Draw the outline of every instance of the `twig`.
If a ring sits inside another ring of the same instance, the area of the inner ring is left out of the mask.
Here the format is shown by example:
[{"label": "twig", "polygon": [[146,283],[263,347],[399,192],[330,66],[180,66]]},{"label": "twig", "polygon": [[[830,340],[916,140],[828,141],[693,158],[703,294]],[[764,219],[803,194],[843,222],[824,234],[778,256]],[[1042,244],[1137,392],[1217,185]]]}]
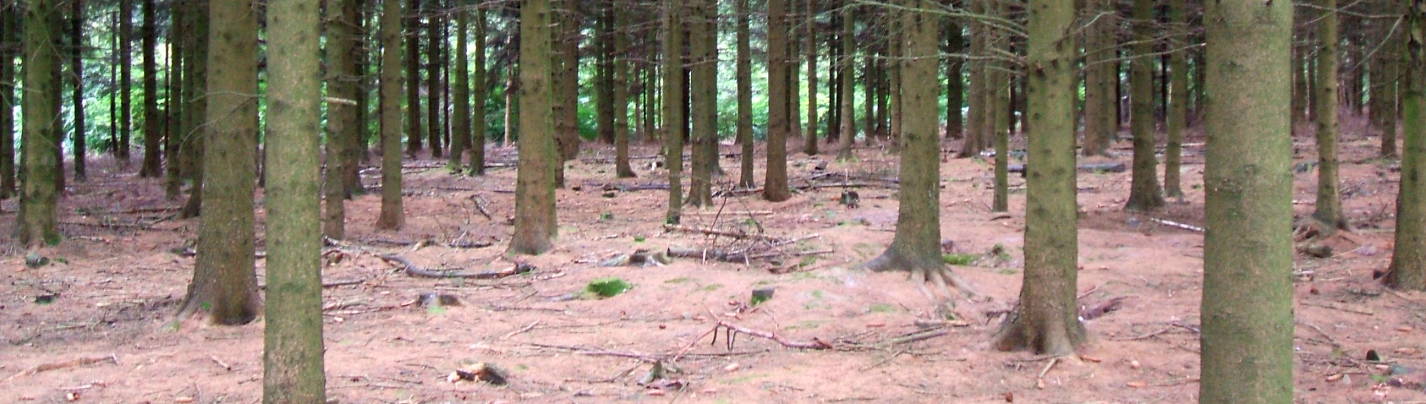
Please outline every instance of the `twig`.
[{"label": "twig", "polygon": [[437,279],[458,278],[487,279],[495,279],[532,272],[534,267],[526,264],[520,263],[509,269],[497,271],[488,271],[472,273],[464,272],[456,272],[460,270],[432,270],[419,267],[406,258],[396,255],[389,254],[377,256],[382,260],[401,265],[402,270],[411,276],[419,278],[433,278]]},{"label": "twig", "polygon": [[537,320],[524,327],[518,330],[506,334],[500,339],[507,339],[516,335],[531,331],[539,325],[541,321]]},{"label": "twig", "polygon": [[213,355],[209,355],[209,359],[217,365],[227,371],[232,371],[232,367],[227,363],[221,360]]},{"label": "twig", "polygon": [[750,234],[712,229],[702,229],[676,225],[666,224],[663,229],[670,231],[685,233],[690,233],[730,237],[738,239],[748,239],[772,242],[779,242],[784,240],[774,237],[764,235]]},{"label": "twig", "polygon": [[1164,219],[1154,218],[1150,218],[1150,221],[1156,223],[1168,226],[1191,231],[1196,232],[1202,233],[1206,231],[1203,227],[1200,227],[1182,223],[1172,221]]},{"label": "twig", "polygon": [[1313,330],[1323,337],[1335,348],[1341,348],[1341,344],[1336,341],[1332,336],[1328,334],[1316,325],[1299,321],[1298,320],[1297,324],[1301,325]]},{"label": "twig", "polygon": [[1046,366],[1038,373],[1036,383],[1036,387],[1039,389],[1043,389],[1045,385],[1044,380],[1045,375],[1060,361],[1060,357],[1056,357],[1050,359]]},{"label": "twig", "polygon": [[1326,303],[1328,304],[1308,302],[1302,302],[1303,305],[1323,308],[1336,310],[1351,313],[1371,316],[1375,314],[1372,311],[1356,309],[1336,304]]},{"label": "twig", "polygon": [[592,356],[618,357],[635,359],[650,363],[659,362],[661,357],[634,352],[616,351],[597,349],[589,349],[575,346],[571,346],[537,343],[530,343],[529,345],[542,348],[565,350],[579,355]]},{"label": "twig", "polygon": [[479,195],[471,195],[469,198],[474,204],[479,213],[483,215],[487,220],[493,220],[492,216],[485,208],[481,202]]},{"label": "twig", "polygon": [[[725,329],[726,346],[731,350],[737,334],[746,334],[765,339],[774,341],[787,348],[818,350],[834,349],[833,345],[815,337],[810,341],[796,341],[787,339],[780,336],[773,332],[764,331],[743,327],[723,320],[719,320],[716,326]],[[717,335],[716,330],[714,333],[714,343],[716,343]]]},{"label": "twig", "polygon": [[32,375],[44,372],[74,367],[91,365],[106,362],[110,362],[118,366],[118,360],[116,355],[112,354],[108,356],[98,357],[79,358],[67,361],[42,364],[13,375],[6,379],[8,381],[18,377]]}]

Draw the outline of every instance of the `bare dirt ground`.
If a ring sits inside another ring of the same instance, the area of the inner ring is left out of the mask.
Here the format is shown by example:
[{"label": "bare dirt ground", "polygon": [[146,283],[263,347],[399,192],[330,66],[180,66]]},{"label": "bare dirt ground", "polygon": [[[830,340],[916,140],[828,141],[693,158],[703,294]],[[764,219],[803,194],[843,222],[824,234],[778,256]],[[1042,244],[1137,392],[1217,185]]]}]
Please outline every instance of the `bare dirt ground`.
[{"label": "bare dirt ground", "polygon": [[[1124,213],[1130,173],[1081,172],[1080,291],[1087,311],[1117,300],[1117,308],[1086,322],[1094,338],[1077,360],[1056,360],[991,350],[986,343],[1019,289],[1024,180],[1013,176],[1010,214],[989,213],[991,166],[987,159],[946,159],[942,166],[941,227],[949,248],[981,258],[953,269],[992,300],[959,302],[960,321],[938,322],[931,299],[903,273],[866,273],[853,268],[879,253],[892,238],[897,206],[894,194],[895,157],[877,146],[863,146],[854,165],[795,153],[789,164],[793,185],[845,182],[859,186],[860,207],[839,204],[840,187],[810,188],[777,205],[747,194],[719,197],[714,208],[687,208],[683,225],[766,235],[788,243],[774,249],[745,240],[665,231],[661,225],[667,194],[656,187],[666,183],[665,171],[654,166],[655,145],[635,146],[637,179],[613,181],[612,148],[591,144],[569,170],[569,187],[558,191],[560,238],[552,254],[519,259],[537,268],[532,273],[491,280],[414,278],[378,255],[395,253],[425,268],[506,269],[514,264],[503,253],[513,207],[513,168],[493,168],[485,178],[452,176],[433,158],[406,161],[406,227],[397,233],[373,230],[380,197],[371,193],[348,203],[348,245],[325,254],[325,311],[329,397],[342,403],[687,401],[692,402],[1190,402],[1197,396],[1202,233],[1155,222],[1154,218],[1202,226],[1202,138],[1195,135],[1185,152],[1185,198],[1154,214]],[[64,244],[40,251],[54,263],[26,269],[23,252],[7,242],[0,269],[0,402],[259,402],[261,386],[262,320],[246,326],[165,328],[191,277],[191,247],[198,221],[171,219],[178,202],[164,199],[160,183],[98,161],[89,183],[73,184],[60,206]],[[1299,254],[1294,274],[1297,303],[1296,382],[1299,403],[1422,402],[1426,367],[1426,295],[1384,291],[1371,275],[1387,265],[1392,244],[1396,162],[1374,158],[1377,140],[1349,120],[1343,145],[1344,204],[1357,231],[1324,241],[1334,252],[1328,259]],[[677,247],[735,250],[752,246],[757,256],[744,265],[681,257],[664,266],[600,266],[605,261],[638,249]],[[476,361],[494,364],[508,372],[509,385],[447,381],[449,374]],[[626,280],[633,288],[607,300],[579,296],[588,282],[608,276]],[[1297,175],[1296,213],[1310,215],[1316,172],[1307,164]],[[788,343],[825,344],[833,349],[791,349],[765,338],[739,332],[730,342],[718,321],[775,335]],[[460,306],[424,307],[415,302],[423,292],[453,295]],[[0,234],[12,234],[16,201],[0,202]],[[1298,163],[1315,161],[1311,138],[1298,136]],[[724,157],[722,189],[737,179],[737,158]],[[775,297],[749,308],[751,290],[771,287]],[[513,162],[513,149],[493,148],[494,163]],[[647,381],[653,361],[662,363],[663,379]],[[1128,143],[1120,142],[1113,161],[1129,161]],[[374,170],[366,171],[367,187],[379,183]],[[472,197],[492,216],[479,214]]]}]

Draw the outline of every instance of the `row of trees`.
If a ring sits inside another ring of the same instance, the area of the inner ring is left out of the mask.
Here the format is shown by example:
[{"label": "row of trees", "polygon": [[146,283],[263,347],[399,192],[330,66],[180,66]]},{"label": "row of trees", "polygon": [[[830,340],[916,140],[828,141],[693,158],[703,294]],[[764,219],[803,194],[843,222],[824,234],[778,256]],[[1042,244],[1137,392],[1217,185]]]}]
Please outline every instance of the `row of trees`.
[{"label": "row of trees", "polygon": [[[268,222],[268,393],[274,401],[315,402],[322,396],[319,256],[322,236],[342,238],[343,200],[361,189],[355,175],[371,122],[379,128],[382,174],[379,228],[401,228],[401,158],[420,149],[447,154],[455,172],[482,174],[490,88],[504,91],[506,130],[518,128],[517,207],[510,252],[536,255],[554,247],[558,222],[554,194],[566,164],[580,152],[580,81],[595,82],[597,136],[617,145],[616,176],[630,176],[627,142],[633,131],[662,141],[670,186],[667,221],[677,222],[683,205],[709,205],[718,164],[720,15],[731,6],[735,29],[736,136],[742,145],[739,186],[753,187],[754,128],[765,132],[767,151],[761,197],[774,202],[789,200],[786,145],[800,136],[804,153],[818,153],[819,141],[835,142],[841,158],[850,159],[859,130],[865,140],[894,142],[901,157],[900,215],[893,243],[867,269],[912,271],[937,284],[958,283],[939,261],[939,111],[945,111],[945,135],[964,138],[959,155],[995,148],[998,186],[994,209],[1005,210],[1009,134],[1017,127],[1029,134],[1024,279],[1019,304],[995,336],[998,348],[1070,354],[1086,339],[1076,311],[1076,154],[1103,154],[1120,126],[1119,68],[1127,63],[1134,173],[1128,209],[1152,210],[1181,190],[1176,167],[1190,110],[1202,115],[1208,133],[1202,400],[1284,402],[1291,396],[1291,145],[1292,122],[1311,104],[1321,153],[1317,219],[1330,228],[1345,226],[1335,179],[1338,53],[1340,10],[1332,0],[1301,4],[1235,0],[1209,2],[1201,10],[1170,0],[1161,25],[1152,0],[1110,1],[854,1],[768,0],[759,11],[747,0],[574,1],[523,0],[517,4],[381,2],[379,13],[362,0],[330,0],[323,19],[316,0],[270,0],[262,10],[251,1],[168,1],[170,29],[200,35],[170,35],[165,77],[167,120],[145,115],[145,175],[167,175],[173,197],[185,177],[195,183],[187,204],[200,218],[197,264],[180,319],[197,312],[218,324],[246,324],[259,310],[254,272],[254,188],[266,177]],[[1423,0],[1380,4],[1360,23],[1390,32],[1381,61],[1372,65],[1343,103],[1370,107],[1378,127],[1394,126],[1399,103],[1405,136],[1396,251],[1386,283],[1395,287],[1426,290],[1426,202],[1422,198],[1422,118]],[[65,10],[84,10],[73,0],[29,0],[7,10],[4,28],[23,27],[22,188],[17,233],[22,244],[59,243],[54,210],[62,182],[60,71],[67,37],[60,34]],[[765,125],[754,127],[752,17],[760,12],[766,84]],[[1165,107],[1168,174],[1160,186],[1155,154],[1156,92]],[[146,52],[144,106],[158,101],[157,76]],[[1294,21],[1309,21],[1316,46],[1293,46]],[[493,53],[486,42],[489,24],[512,29]],[[76,131],[83,129],[83,89],[71,101]],[[685,142],[691,143],[691,170],[685,199],[682,161]],[[593,49],[593,80],[583,80],[580,54]],[[507,78],[502,88],[485,70],[490,54]],[[379,100],[369,101],[366,76],[379,71]],[[325,122],[326,180],[322,183],[319,144]],[[126,22],[119,19],[120,55],[127,58]],[[374,24],[380,48],[361,47]],[[827,85],[828,109],[817,102],[819,83]],[[145,1],[145,38],[156,6]],[[1153,86],[1155,63],[1163,70],[1163,88]],[[84,158],[82,144],[73,146],[77,167]],[[116,158],[129,149],[114,137]],[[1394,140],[1384,142],[1383,153],[1396,152]],[[948,92],[928,85],[946,79]],[[71,71],[84,72],[79,56]]]}]

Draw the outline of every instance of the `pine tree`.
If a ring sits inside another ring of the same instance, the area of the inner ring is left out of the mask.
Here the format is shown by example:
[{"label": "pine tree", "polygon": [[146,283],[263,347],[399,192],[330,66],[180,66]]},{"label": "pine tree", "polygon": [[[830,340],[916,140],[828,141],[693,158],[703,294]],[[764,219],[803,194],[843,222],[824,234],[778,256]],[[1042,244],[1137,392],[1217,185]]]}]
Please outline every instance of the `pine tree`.
[{"label": "pine tree", "polygon": [[142,42],[142,61],[144,73],[144,95],[143,108],[144,130],[144,154],[140,172],[141,177],[158,177],[162,175],[160,155],[161,147],[161,123],[157,103],[158,98],[156,54],[157,50],[156,33],[156,21],[154,0],[143,0],[142,8],[143,24],[141,28]]},{"label": "pine tree", "polygon": [[[411,84],[403,82],[401,55],[403,51],[403,12],[400,1],[383,1],[379,32],[382,49],[380,64],[380,138],[382,153],[381,182],[382,189],[380,214],[376,224],[376,228],[393,230],[404,226],[403,202],[401,192],[402,138],[401,94],[404,85]],[[407,130],[419,130],[419,125],[408,126]],[[406,134],[419,139],[419,132]],[[408,95],[407,100],[417,99]]]},{"label": "pine tree", "polygon": [[1422,76],[1422,67],[1426,60],[1426,22],[1426,0],[1409,0],[1407,8],[1405,34],[1396,38],[1404,43],[1400,48],[1406,53],[1401,61],[1402,73],[1403,152],[1401,163],[1401,176],[1397,201],[1394,253],[1384,281],[1390,287],[1406,290],[1426,290],[1426,186],[1426,138],[1426,80]]},{"label": "pine tree", "polygon": [[787,0],[767,0],[768,14],[767,18],[768,66],[768,98],[773,101],[769,103],[767,138],[767,160],[765,171],[763,198],[773,202],[780,202],[791,198],[787,175],[787,159],[786,146],[789,124],[787,105],[776,100],[786,100],[790,95],[787,79],[789,70]]},{"label": "pine tree", "polygon": [[684,14],[683,0],[662,0],[663,6],[663,87],[662,98],[665,164],[668,170],[669,196],[665,223],[675,224],[680,223],[682,200],[682,154],[685,131],[682,103],[685,96],[682,85],[683,69],[682,57],[684,42],[682,14]]},{"label": "pine tree", "polygon": [[737,141],[741,148],[740,159],[740,177],[738,186],[744,188],[753,188],[755,184],[754,174],[755,156],[755,147],[752,135],[751,60],[749,20],[750,21],[749,0],[736,0],[735,11],[737,21],[736,36],[737,46],[736,76],[737,98],[737,122],[736,135]]},{"label": "pine tree", "polygon": [[1316,33],[1319,43],[1317,53],[1317,67],[1316,108],[1313,115],[1316,122],[1316,137],[1318,153],[1318,181],[1315,208],[1313,218],[1322,223],[1325,230],[1329,232],[1347,226],[1341,204],[1338,156],[1338,42],[1338,25],[1337,0],[1318,0],[1323,13],[1318,20]]},{"label": "pine tree", "polygon": [[60,111],[59,94],[61,83],[54,73],[59,66],[60,39],[56,37],[58,17],[58,11],[54,0],[27,0],[23,28],[24,54],[23,61],[25,90],[23,94],[22,172],[24,180],[20,192],[20,205],[17,217],[17,241],[24,246],[54,245],[60,242],[60,235],[56,229],[56,176],[62,176],[56,151],[60,137],[58,124]]},{"label": "pine tree", "polygon": [[557,227],[555,204],[555,165],[562,164],[556,148],[551,103],[551,42],[550,30],[551,12],[549,0],[522,0],[520,12],[519,92],[520,112],[519,156],[516,189],[515,225],[509,249],[514,254],[540,254],[552,249]]},{"label": "pine tree", "polygon": [[1134,0],[1133,7],[1134,33],[1135,43],[1132,47],[1132,54],[1136,56],[1131,61],[1130,81],[1131,91],[1131,129],[1134,147],[1130,194],[1125,209],[1139,211],[1149,211],[1164,206],[1164,200],[1157,176],[1155,149],[1155,130],[1152,59],[1154,35],[1153,0]]}]

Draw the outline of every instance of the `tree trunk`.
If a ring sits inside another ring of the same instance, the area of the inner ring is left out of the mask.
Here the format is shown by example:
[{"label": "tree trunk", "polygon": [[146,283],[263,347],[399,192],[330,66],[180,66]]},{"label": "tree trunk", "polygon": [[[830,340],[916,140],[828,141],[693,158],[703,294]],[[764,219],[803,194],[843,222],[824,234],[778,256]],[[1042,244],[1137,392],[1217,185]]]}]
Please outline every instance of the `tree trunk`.
[{"label": "tree trunk", "polygon": [[689,41],[693,78],[690,89],[691,93],[693,130],[692,165],[690,187],[687,204],[697,207],[713,205],[711,184],[713,172],[712,164],[716,164],[717,133],[716,128],[716,28],[712,0],[693,0],[689,26]]},{"label": "tree trunk", "polygon": [[356,8],[357,24],[351,29],[356,39],[362,41],[354,46],[356,73],[354,79],[356,87],[356,125],[354,134],[348,139],[343,151],[347,163],[343,171],[344,195],[347,199],[366,192],[359,175],[361,163],[369,161],[368,147],[370,134],[369,126],[371,115],[369,108],[372,84],[368,70],[370,54],[367,49],[379,49],[379,44],[368,44],[371,39],[368,16],[373,11],[368,5],[373,3],[363,0],[355,0],[351,6]]},{"label": "tree trunk", "polygon": [[211,25],[208,40],[207,109],[205,119],[205,145],[203,198],[194,275],[177,317],[181,319],[195,312],[207,312],[208,320],[219,325],[242,325],[254,319],[259,305],[254,269],[254,181],[258,111],[251,95],[257,93],[257,23],[252,0],[212,1],[209,7]]},{"label": "tree trunk", "polygon": [[1304,54],[1308,53],[1307,50],[1299,47],[1294,47],[1293,54],[1292,74],[1293,78],[1292,120],[1295,129],[1297,122],[1306,122],[1306,106],[1309,96],[1308,81],[1306,75],[1306,59]]},{"label": "tree trunk", "polygon": [[1398,38],[1406,44],[1397,47],[1405,52],[1402,73],[1403,152],[1401,164],[1401,175],[1396,210],[1395,244],[1392,258],[1388,272],[1383,280],[1388,287],[1405,290],[1426,290],[1426,186],[1426,136],[1426,82],[1421,75],[1426,58],[1426,0],[1411,0],[1407,9],[1405,29],[1407,33]]},{"label": "tree trunk", "polygon": [[551,102],[551,39],[550,32],[551,12],[549,0],[523,0],[520,12],[520,80],[519,91],[520,115],[519,157],[516,190],[515,226],[509,249],[514,254],[540,254],[552,249],[557,227],[555,204],[555,166],[562,163],[556,147]]},{"label": "tree trunk", "polygon": [[72,106],[74,131],[71,137],[72,141],[72,152],[74,156],[74,177],[77,182],[84,182],[86,178],[86,116],[84,102],[84,71],[83,67],[84,43],[83,27],[85,23],[84,0],[71,0],[72,9],[70,38],[72,43],[71,75],[73,79],[72,94]]},{"label": "tree trunk", "polygon": [[[12,85],[0,85],[0,201],[16,195],[15,180],[14,119],[15,91]],[[16,78],[15,49],[20,49],[20,43],[15,40],[19,37],[17,27],[19,19],[17,7],[0,7],[0,58],[0,83],[14,83]]]},{"label": "tree trunk", "polygon": [[[1009,66],[997,61],[989,61],[987,69],[989,96],[987,114],[983,122],[990,134],[996,154],[994,170],[994,186],[992,208],[993,212],[1008,212],[1009,120],[1013,113],[1010,93],[1012,81],[1005,71]],[[988,53],[1011,53],[1009,35],[997,29],[990,29],[987,42]],[[1008,14],[1006,6],[999,3],[990,3],[990,15],[1003,16]]]},{"label": "tree trunk", "polygon": [[425,28],[427,36],[425,49],[426,61],[425,67],[426,73],[425,87],[427,99],[427,143],[430,148],[432,157],[439,160],[443,155],[442,135],[443,131],[442,116],[442,96],[444,84],[441,78],[441,72],[442,59],[440,55],[445,39],[440,33],[440,27],[444,25],[444,21],[439,15],[440,1],[436,0],[432,3],[428,1],[425,5],[424,14],[428,14]]},{"label": "tree trunk", "polygon": [[817,95],[818,89],[818,60],[817,56],[818,44],[816,40],[816,0],[804,0],[806,17],[805,21],[806,49],[808,92],[807,122],[806,128],[803,132],[804,142],[803,152],[808,155],[818,155],[818,99]]},{"label": "tree trunk", "polygon": [[421,0],[409,0],[407,13],[411,14],[403,17],[410,22],[406,24],[414,33],[409,34],[403,33],[406,49],[406,91],[407,103],[406,108],[407,118],[407,153],[414,155],[423,149],[424,127],[422,123],[420,90],[422,81],[420,65],[421,57],[421,48],[420,21],[419,14],[422,9]]},{"label": "tree trunk", "polygon": [[475,176],[484,175],[486,134],[487,129],[486,118],[487,87],[488,79],[485,64],[486,41],[485,39],[487,28],[485,8],[477,6],[476,12],[475,45],[475,70],[471,81],[474,82],[472,112],[473,120],[472,137],[470,143],[471,156],[469,174]]},{"label": "tree trunk", "polygon": [[25,91],[23,96],[22,169],[23,182],[21,189],[19,212],[16,217],[17,239],[20,245],[28,247],[59,244],[61,236],[56,229],[56,205],[58,197],[55,185],[57,175],[62,175],[55,153],[59,140],[59,96],[61,83],[53,73],[60,63],[58,49],[62,43],[56,35],[60,27],[54,26],[59,20],[57,6],[53,0],[28,0],[23,25],[23,58]]},{"label": "tree trunk", "polygon": [[992,339],[999,350],[1030,350],[1037,354],[1070,355],[1085,341],[1085,330],[1079,319],[1076,284],[1078,258],[1074,110],[1076,95],[1073,91],[1075,43],[1071,37],[1074,12],[1073,3],[1059,0],[1031,0],[1029,7],[1028,80],[1029,92],[1027,109],[1034,111],[1028,123],[1036,131],[1027,147],[1031,164],[1027,166],[1026,222],[1024,240],[1025,269],[1017,307],[1005,320]]},{"label": "tree trunk", "polygon": [[[765,176],[763,198],[774,203],[788,200],[791,196],[788,184],[786,143],[788,134],[788,111],[785,102],[790,96],[787,80],[770,79],[768,85],[769,103],[767,141],[767,160]],[[768,78],[787,78],[789,67],[787,9],[786,0],[768,0],[767,35]]]},{"label": "tree trunk", "polygon": [[[562,162],[572,160],[577,157],[581,141],[580,128],[578,117],[579,84],[579,69],[580,59],[579,46],[581,39],[578,0],[558,0],[557,4],[564,10],[551,16],[557,27],[554,33],[558,61],[554,81],[554,119],[556,119],[557,141]],[[557,186],[563,186],[564,163],[556,165]],[[522,112],[524,104],[521,100]]]},{"label": "tree trunk", "polygon": [[117,146],[115,155],[120,161],[121,167],[126,167],[130,159],[130,146],[132,117],[131,70],[132,62],[131,57],[133,0],[119,0],[119,32],[118,36],[119,48],[120,91],[119,142]]},{"label": "tree trunk", "polygon": [[[1397,124],[1400,114],[1398,101],[1401,93],[1402,51],[1404,41],[1399,29],[1392,29],[1392,24],[1382,24],[1392,33],[1382,40],[1386,41],[1384,55],[1380,56],[1382,68],[1380,77],[1373,79],[1374,84],[1373,98],[1380,98],[1380,111],[1372,110],[1380,116],[1379,129],[1381,133],[1381,156],[1389,158],[1397,156]],[[1392,0],[1390,10],[1399,15],[1400,9]]]},{"label": "tree trunk", "polygon": [[613,66],[612,62],[614,50],[612,37],[614,29],[613,24],[615,5],[607,1],[595,7],[600,8],[595,16],[595,81],[596,133],[599,140],[607,144],[611,144],[615,142],[614,87]]},{"label": "tree trunk", "polygon": [[[924,280],[944,286],[947,281],[955,282],[943,263],[940,252],[939,194],[938,188],[940,163],[938,141],[938,89],[934,86],[912,86],[906,88],[907,110],[903,141],[899,143],[901,159],[899,171],[900,181],[898,219],[894,239],[886,251],[862,266],[873,271],[897,270],[910,272]],[[897,10],[888,12],[892,17],[904,19],[903,28],[910,42],[905,52],[910,57],[905,65],[907,79],[921,84],[936,81],[939,61],[930,55],[938,54],[939,32],[938,14]],[[900,4],[915,7],[934,7],[929,0],[910,0]]]},{"label": "tree trunk", "polygon": [[1249,0],[1206,1],[1207,87],[1213,90],[1206,114],[1207,151],[1205,176],[1207,233],[1204,238],[1204,287],[1202,300],[1201,368],[1199,398],[1202,403],[1287,403],[1293,401],[1293,307],[1292,264],[1292,149],[1290,133],[1290,49],[1293,16],[1292,3]]},{"label": "tree trunk", "polygon": [[755,186],[754,169],[755,148],[752,132],[751,66],[750,36],[749,21],[749,0],[736,0],[736,6],[737,30],[736,34],[737,46],[736,76],[737,98],[737,120],[736,137],[741,148],[740,163],[740,178],[738,186],[742,188],[751,188]]},{"label": "tree trunk", "polygon": [[1157,178],[1157,170],[1154,108],[1153,58],[1147,56],[1154,52],[1153,42],[1154,38],[1153,0],[1134,0],[1133,7],[1134,33],[1136,42],[1132,47],[1132,53],[1137,56],[1131,60],[1131,129],[1133,141],[1133,161],[1130,193],[1125,209],[1136,211],[1152,211],[1164,205],[1163,195]]},{"label": "tree trunk", "polygon": [[629,103],[630,69],[631,62],[629,58],[630,53],[629,34],[626,30],[630,27],[627,10],[620,8],[613,10],[615,27],[611,32],[615,37],[613,41],[613,50],[614,56],[611,67],[613,71],[613,112],[616,178],[632,178],[636,176],[630,164],[628,145],[630,134],[629,114],[628,107]]},{"label": "tree trunk", "polygon": [[1181,186],[1181,157],[1184,132],[1187,122],[1188,93],[1187,50],[1183,50],[1188,33],[1178,27],[1187,27],[1185,0],[1171,0],[1169,13],[1170,25],[1176,32],[1171,36],[1169,48],[1177,50],[1170,55],[1170,70],[1168,102],[1166,117],[1167,139],[1165,153],[1164,191],[1167,196],[1180,198],[1184,196]]},{"label": "tree trunk", "polygon": [[[456,14],[456,30],[455,71],[452,86],[453,107],[452,120],[452,135],[450,141],[448,169],[457,174],[463,171],[462,165],[467,144],[471,137],[470,78],[468,64],[468,56],[469,52],[467,42],[469,31],[468,13],[465,8],[471,3],[467,0],[458,0],[457,7],[451,11]],[[479,52],[484,53],[484,48],[477,48]]]},{"label": "tree trunk", "polygon": [[157,104],[158,95],[157,84],[156,51],[157,53],[154,0],[143,0],[142,8],[143,20],[142,31],[144,82],[144,103],[143,107],[144,131],[144,154],[140,173],[141,177],[158,177],[162,175],[160,155],[161,147],[161,138],[160,119]]},{"label": "tree trunk", "polygon": [[[402,183],[402,142],[401,93],[404,85],[415,87],[416,83],[403,83],[401,58],[403,43],[403,12],[400,1],[384,1],[382,5],[379,33],[382,46],[380,66],[380,122],[382,159],[381,176],[381,209],[376,225],[377,229],[396,230],[404,225],[403,203],[401,193]],[[419,139],[419,123],[407,126],[410,138]],[[406,99],[410,101],[419,100],[408,92]],[[419,119],[419,114],[408,114],[408,118]],[[409,78],[411,62],[406,65]],[[408,112],[416,110],[411,107]]]},{"label": "tree trunk", "polygon": [[[1317,73],[1317,107],[1315,117],[1317,131],[1316,136],[1318,152],[1318,181],[1316,202],[1313,217],[1329,229],[1346,228],[1347,224],[1342,211],[1339,185],[1338,164],[1338,79],[1338,13],[1329,12],[1321,16],[1317,24],[1317,32],[1320,46],[1317,53],[1318,68]],[[1337,0],[1318,0],[1323,10],[1336,10]]]},{"label": "tree trunk", "polygon": [[364,124],[359,118],[355,99],[360,97],[360,79],[356,62],[359,37],[359,0],[332,0],[329,4],[333,17],[326,27],[327,60],[328,64],[326,81],[328,93],[327,112],[326,172],[323,193],[325,197],[325,209],[323,213],[323,235],[338,240],[345,238],[345,213],[344,204],[347,195],[346,174],[349,165],[357,164],[352,153],[345,150],[360,140],[352,139],[360,135],[359,127]]},{"label": "tree trunk", "polygon": [[964,123],[962,115],[964,85],[963,68],[966,60],[963,56],[965,50],[962,26],[958,21],[953,19],[947,22],[946,29],[947,53],[952,55],[946,59],[946,77],[947,85],[945,138],[950,139],[960,139],[964,137]]},{"label": "tree trunk", "polygon": [[[984,127],[987,115],[986,92],[986,60],[979,60],[970,62],[969,71],[969,107],[967,121],[968,130],[962,143],[961,149],[956,156],[962,158],[976,156],[985,146],[987,134]],[[973,20],[968,26],[971,32],[971,44],[970,55],[977,57],[984,57],[986,48],[987,28],[984,24]],[[985,0],[966,0],[968,7],[972,12],[981,13],[985,11]]]},{"label": "tree trunk", "polygon": [[1087,0],[1089,10],[1101,16],[1092,25],[1085,30],[1086,66],[1084,70],[1084,133],[1081,154],[1085,156],[1105,156],[1117,129],[1117,118],[1115,114],[1113,86],[1117,79],[1110,76],[1115,73],[1112,61],[1115,57],[1114,46],[1114,10],[1110,9],[1105,0]]},{"label": "tree trunk", "polygon": [[[840,84],[838,106],[839,110],[840,126],[838,133],[838,153],[837,160],[842,161],[850,161],[856,159],[853,148],[856,132],[854,114],[854,73],[855,53],[854,30],[854,9],[851,2],[843,0],[841,21],[841,56],[837,63]],[[871,103],[869,96],[865,102]],[[872,119],[868,114],[864,119]],[[868,131],[867,136],[872,136]]]},{"label": "tree trunk", "polygon": [[665,165],[668,170],[669,197],[665,223],[676,224],[680,222],[682,199],[682,153],[685,134],[683,102],[685,97],[682,84],[683,76],[683,68],[682,57],[684,45],[684,23],[681,18],[685,12],[683,0],[663,0],[663,35],[663,116]]},{"label": "tree trunk", "polygon": [[185,75],[187,102],[185,125],[183,130],[185,138],[180,147],[182,149],[184,169],[192,185],[180,214],[181,218],[190,218],[199,216],[202,204],[203,173],[204,167],[203,158],[207,128],[201,123],[206,119],[208,102],[207,93],[208,62],[209,2],[201,1],[190,3],[191,34],[185,38],[191,51],[189,57],[190,63],[185,64],[188,74]]},{"label": "tree trunk", "polygon": [[[268,131],[266,139],[272,154],[269,168],[271,175],[266,191],[268,256],[265,322],[263,396],[268,403],[323,403],[325,396],[321,271],[320,170],[318,139],[321,95],[319,48],[320,36],[320,0],[268,0]],[[333,11],[345,14],[334,24],[356,24],[349,13],[354,7],[334,4]],[[341,190],[340,171],[332,171],[330,186]],[[341,204],[341,192],[327,192]],[[348,28],[335,30],[332,36],[349,33]],[[337,51],[351,56],[350,46]]]}]

